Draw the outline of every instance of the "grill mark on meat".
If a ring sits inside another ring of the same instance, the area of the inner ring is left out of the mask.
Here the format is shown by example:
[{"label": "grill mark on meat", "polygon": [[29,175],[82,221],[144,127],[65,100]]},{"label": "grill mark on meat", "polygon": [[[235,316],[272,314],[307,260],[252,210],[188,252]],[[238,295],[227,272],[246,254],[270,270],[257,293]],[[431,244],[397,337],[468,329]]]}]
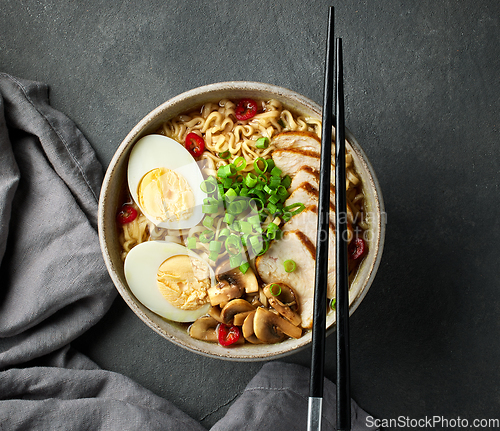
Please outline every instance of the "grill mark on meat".
[{"label": "grill mark on meat", "polygon": [[303,232],[299,230],[296,230],[295,233],[303,244],[305,245],[307,249],[311,254],[311,255],[315,260],[316,256],[316,248],[315,246]]},{"label": "grill mark on meat", "polygon": [[[316,187],[316,183],[319,190],[320,176],[320,172],[308,165],[303,165],[298,171],[295,175],[290,187],[288,190],[291,192],[296,188],[302,184],[302,182],[298,183],[296,180],[297,176],[301,173],[301,171],[306,173],[306,176],[312,176],[314,182],[313,186]],[[331,176],[330,189],[331,196],[335,196],[334,178]]]}]

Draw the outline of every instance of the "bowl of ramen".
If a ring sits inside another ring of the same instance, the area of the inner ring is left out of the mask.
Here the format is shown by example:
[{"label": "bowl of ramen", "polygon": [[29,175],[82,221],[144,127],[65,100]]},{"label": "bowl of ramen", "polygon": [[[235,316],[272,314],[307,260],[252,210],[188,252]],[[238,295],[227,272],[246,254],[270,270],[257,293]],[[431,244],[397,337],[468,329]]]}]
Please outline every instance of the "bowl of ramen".
[{"label": "bowl of ramen", "polygon": [[[223,82],[197,88],[174,97],[153,110],[134,127],[119,146],[107,170],[100,195],[98,220],[100,244],[109,273],[119,293],[131,309],[146,325],[166,339],[193,352],[222,359],[242,361],[264,360],[284,356],[307,346],[311,341],[318,210],[319,169],[321,146],[321,107],[301,95],[285,88],[254,82]],[[385,232],[384,209],[380,188],[373,169],[355,137],[346,129],[346,166],[349,269],[350,314],[358,307],[373,282],[381,258]],[[329,240],[327,335],[335,328],[335,236],[334,177],[332,173]]]}]

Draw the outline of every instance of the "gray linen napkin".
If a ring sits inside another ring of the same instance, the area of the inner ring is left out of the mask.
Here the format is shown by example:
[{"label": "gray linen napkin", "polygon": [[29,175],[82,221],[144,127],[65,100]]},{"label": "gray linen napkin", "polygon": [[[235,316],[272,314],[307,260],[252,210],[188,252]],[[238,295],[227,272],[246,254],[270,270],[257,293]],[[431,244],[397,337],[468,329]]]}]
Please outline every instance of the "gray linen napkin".
[{"label": "gray linen napkin", "polygon": [[[116,295],[101,256],[96,229],[97,200],[102,178],[102,169],[92,148],[72,121],[49,105],[47,86],[0,73],[0,390],[0,430],[163,430],[196,431],[204,428],[168,401],[159,397],[122,375],[104,370],[70,347],[71,342],[99,320],[107,311]],[[307,413],[308,370],[296,365],[273,362],[264,365],[226,414],[212,430],[285,430],[305,429]],[[326,379],[323,430],[335,430],[335,386]],[[366,414],[352,401],[353,430],[366,429]]]},{"label": "gray linen napkin", "polygon": [[47,85],[19,79],[0,72],[0,365],[0,430],[161,430],[168,429],[192,431],[205,429],[166,400],[161,399],[124,376],[99,369],[95,364],[69,347],[69,343],[97,322],[109,308],[116,294],[100,253],[96,220],[99,189],[102,181],[102,169],[92,148],[72,121],[49,105]]},{"label": "gray linen napkin", "polygon": [[[278,431],[307,430],[307,422],[310,371],[300,365],[278,362],[268,362],[249,383],[242,394],[230,408],[225,416],[212,427],[211,431],[245,430],[250,431]],[[330,380],[324,379],[323,411],[321,429],[325,431],[336,431],[336,387]],[[376,430],[377,428],[366,426],[373,422],[367,421],[368,414],[359,407],[355,401],[351,399],[351,419],[353,431],[370,430]]]}]

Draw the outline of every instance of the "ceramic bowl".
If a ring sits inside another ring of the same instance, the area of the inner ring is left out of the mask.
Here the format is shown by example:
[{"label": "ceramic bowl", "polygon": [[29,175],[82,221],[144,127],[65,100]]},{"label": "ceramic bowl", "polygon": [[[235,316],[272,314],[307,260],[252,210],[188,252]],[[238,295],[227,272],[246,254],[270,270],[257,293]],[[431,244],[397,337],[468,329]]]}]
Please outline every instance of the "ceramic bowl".
[{"label": "ceramic bowl", "polygon": [[[134,313],[154,331],[166,339],[193,352],[200,354],[227,360],[240,361],[255,361],[273,359],[293,353],[309,345],[312,337],[310,331],[299,339],[289,339],[280,343],[267,345],[253,345],[248,343],[230,348],[194,339],[188,335],[186,328],[162,318],[143,306],[132,294],[125,279],[122,261],[120,255],[117,229],[115,223],[117,210],[121,204],[119,192],[126,180],[126,173],[129,154],[135,142],[142,137],[155,131],[161,123],[181,113],[189,111],[210,101],[217,101],[224,98],[236,100],[244,97],[258,99],[278,99],[285,107],[301,114],[321,118],[321,107],[305,97],[285,88],[256,82],[223,82],[196,88],[179,95],[167,101],[145,116],[130,132],[119,146],[107,170],[102,187],[99,204],[98,221],[100,243],[105,262],[110,275],[119,293]],[[361,265],[357,277],[350,290],[350,314],[354,312],[364,298],[374,279],[382,254],[385,230],[384,210],[381,190],[374,171],[361,147],[351,133],[346,129],[346,138],[354,160],[356,168],[362,179],[370,218],[369,253]],[[329,313],[327,317],[327,334],[333,332],[335,325],[335,313]]]}]

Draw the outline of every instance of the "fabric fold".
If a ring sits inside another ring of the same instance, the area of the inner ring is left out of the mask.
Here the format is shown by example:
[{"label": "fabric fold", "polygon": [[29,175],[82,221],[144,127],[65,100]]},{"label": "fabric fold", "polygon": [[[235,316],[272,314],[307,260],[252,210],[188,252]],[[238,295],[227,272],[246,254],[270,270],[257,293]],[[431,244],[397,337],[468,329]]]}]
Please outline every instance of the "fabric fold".
[{"label": "fabric fold", "polygon": [[[136,430],[143,429],[152,430],[201,431],[206,429],[177,408],[170,402],[156,395],[124,376],[113,372],[102,370],[82,355],[75,351],[68,352],[66,348],[44,360],[48,366],[41,365],[24,368],[12,368],[1,373],[0,382],[0,428],[12,431],[17,430],[80,430],[84,429],[101,430]],[[64,369],[55,365],[63,365]]]},{"label": "fabric fold", "polygon": [[71,120],[51,107],[48,100],[48,87],[43,84],[19,79],[3,73],[0,77],[0,146],[1,150],[0,163],[0,214],[1,218],[0,245],[3,249],[0,271],[2,281],[0,289],[0,369],[20,364],[62,348],[97,322],[110,307],[116,292],[108,275],[100,252],[97,233],[97,208],[99,191],[103,176],[102,169],[91,146]]},{"label": "fabric fold", "polygon": [[[232,405],[225,416],[212,427],[210,431],[243,430],[276,431],[307,430],[309,387],[309,379],[310,373],[308,369],[299,365],[280,362],[270,362],[265,364],[256,376],[250,381],[242,394]],[[323,410],[321,429],[336,431],[336,386],[329,380],[325,378],[324,383]],[[367,426],[367,413],[360,408],[355,401],[351,399],[351,418],[353,431],[364,430],[377,430]]]}]

